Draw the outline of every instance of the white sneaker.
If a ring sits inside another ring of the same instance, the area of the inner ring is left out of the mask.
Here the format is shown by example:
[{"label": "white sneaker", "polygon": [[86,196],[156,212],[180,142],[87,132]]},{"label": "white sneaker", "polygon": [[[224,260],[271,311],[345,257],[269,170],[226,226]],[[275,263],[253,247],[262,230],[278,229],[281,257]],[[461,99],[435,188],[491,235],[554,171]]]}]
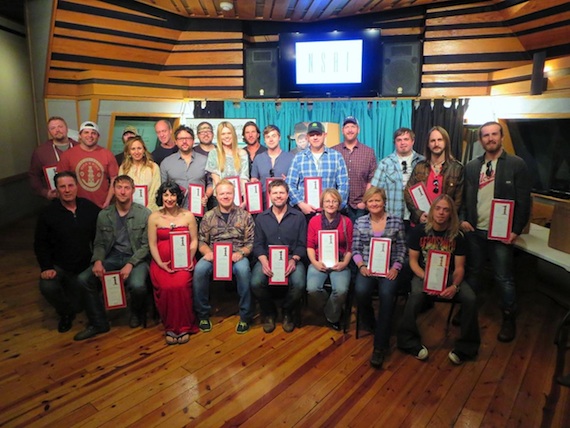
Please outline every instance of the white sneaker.
[{"label": "white sneaker", "polygon": [[415,352],[412,353],[416,359],[421,360],[423,360],[422,361],[427,359],[429,355],[428,349],[423,345],[422,345],[420,349]]}]

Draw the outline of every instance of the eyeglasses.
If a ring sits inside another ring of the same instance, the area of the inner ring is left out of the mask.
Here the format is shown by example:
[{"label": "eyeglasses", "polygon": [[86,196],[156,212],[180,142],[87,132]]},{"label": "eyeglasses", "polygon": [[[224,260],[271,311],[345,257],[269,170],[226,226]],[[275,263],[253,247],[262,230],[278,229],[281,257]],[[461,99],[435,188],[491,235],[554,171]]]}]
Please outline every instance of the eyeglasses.
[{"label": "eyeglasses", "polygon": [[401,164],[402,168],[402,172],[405,174],[407,174],[407,163],[406,161],[402,161]]},{"label": "eyeglasses", "polygon": [[213,131],[208,129],[204,130],[202,130],[198,131],[198,134],[204,134],[213,133]]},{"label": "eyeglasses", "polygon": [[270,177],[274,177],[274,170],[272,167],[269,171],[269,173]]},{"label": "eyeglasses", "polygon": [[191,137],[179,137],[175,139],[177,140],[175,141],[181,141],[179,142],[187,141],[191,141],[194,139]]},{"label": "eyeglasses", "polygon": [[492,173],[493,173],[492,166],[492,161],[488,161],[486,165],[487,168],[485,173],[487,177],[491,177]]},{"label": "eyeglasses", "polygon": [[327,204],[332,205],[339,205],[339,201],[335,199],[336,200],[325,200],[323,201],[323,205]]},{"label": "eyeglasses", "polygon": [[433,185],[434,187],[433,192],[436,194],[440,193],[439,192],[439,181],[437,178],[433,180]]}]

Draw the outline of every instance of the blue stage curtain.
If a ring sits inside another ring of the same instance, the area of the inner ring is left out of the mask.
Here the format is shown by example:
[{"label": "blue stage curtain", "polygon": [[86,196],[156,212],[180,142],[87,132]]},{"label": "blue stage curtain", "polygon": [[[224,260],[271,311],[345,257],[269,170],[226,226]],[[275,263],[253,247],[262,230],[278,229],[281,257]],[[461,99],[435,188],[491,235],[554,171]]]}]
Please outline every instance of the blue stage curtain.
[{"label": "blue stage curtain", "polygon": [[281,131],[281,147],[285,150],[289,150],[291,146],[289,137],[293,135],[295,123],[307,121],[335,122],[341,124],[346,116],[353,116],[357,118],[360,124],[360,141],[374,149],[379,160],[393,152],[393,134],[395,130],[401,127],[411,128],[412,108],[412,100],[399,100],[395,101],[385,100],[368,101],[350,100],[335,101],[283,101],[279,103],[272,101],[242,101],[237,103],[230,101],[224,101],[225,118],[254,118],[261,129],[270,124],[277,125]]}]

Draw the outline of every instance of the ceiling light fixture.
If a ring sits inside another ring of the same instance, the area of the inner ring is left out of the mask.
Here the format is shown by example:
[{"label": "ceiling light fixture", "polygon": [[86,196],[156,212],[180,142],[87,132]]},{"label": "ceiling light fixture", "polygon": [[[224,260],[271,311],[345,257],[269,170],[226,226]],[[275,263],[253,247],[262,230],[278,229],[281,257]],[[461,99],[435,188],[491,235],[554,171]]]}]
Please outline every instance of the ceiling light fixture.
[{"label": "ceiling light fixture", "polygon": [[222,10],[227,12],[232,10],[234,6],[233,7],[233,3],[225,1],[221,1],[223,2],[220,2],[220,7]]}]

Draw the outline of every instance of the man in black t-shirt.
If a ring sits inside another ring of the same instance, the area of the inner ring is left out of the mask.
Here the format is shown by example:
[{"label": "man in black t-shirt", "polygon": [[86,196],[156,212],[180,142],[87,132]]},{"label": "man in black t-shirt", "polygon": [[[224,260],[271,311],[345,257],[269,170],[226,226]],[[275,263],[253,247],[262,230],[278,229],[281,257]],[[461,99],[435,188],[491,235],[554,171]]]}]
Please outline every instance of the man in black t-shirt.
[{"label": "man in black t-shirt", "polygon": [[428,356],[428,350],[421,342],[421,337],[417,326],[416,319],[428,294],[423,291],[423,285],[425,274],[425,266],[429,250],[443,251],[451,254],[447,287],[438,296],[448,299],[455,299],[461,303],[461,333],[448,357],[455,364],[460,365],[466,360],[473,359],[477,354],[480,343],[480,338],[477,315],[476,297],[470,286],[464,281],[465,257],[465,240],[459,229],[459,222],[457,212],[453,201],[449,196],[442,194],[434,200],[429,211],[427,223],[419,225],[411,231],[408,243],[410,267],[414,274],[411,286],[411,292],[405,307],[404,312],[397,336],[397,344],[399,348],[420,360],[425,360]]}]

